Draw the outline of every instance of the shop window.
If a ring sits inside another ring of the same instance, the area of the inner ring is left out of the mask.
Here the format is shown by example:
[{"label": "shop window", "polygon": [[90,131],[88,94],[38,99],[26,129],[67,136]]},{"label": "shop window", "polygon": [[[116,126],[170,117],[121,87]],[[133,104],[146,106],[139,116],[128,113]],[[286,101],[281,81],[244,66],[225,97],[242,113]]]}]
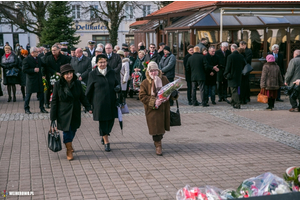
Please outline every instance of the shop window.
[{"label": "shop window", "polygon": [[73,19],[80,19],[80,5],[72,5],[72,15]]},{"label": "shop window", "polygon": [[95,12],[97,11],[94,11],[97,10],[98,10],[98,5],[93,5],[92,7],[95,9],[95,10],[92,10],[90,10],[90,18],[93,19],[96,17]]},{"label": "shop window", "polygon": [[199,44],[202,38],[206,38],[208,42],[208,45],[218,43],[219,41],[218,35],[218,31],[214,31],[215,30],[211,31],[197,31],[196,40],[196,44]]},{"label": "shop window", "polygon": [[247,47],[251,49],[252,50],[253,58],[259,58],[263,57],[263,55],[264,31],[263,29],[254,29],[252,30],[243,30],[243,36],[242,40],[246,42],[247,43]]},{"label": "shop window", "polygon": [[280,29],[268,29],[267,36],[267,52],[272,52],[272,46],[275,44],[279,45],[279,52],[283,54],[285,59],[286,55],[286,51],[287,35],[286,30],[283,28]]},{"label": "shop window", "polygon": [[105,44],[110,42],[109,39],[109,35],[93,35],[92,37],[93,41],[96,41],[96,44],[102,43],[104,46]]},{"label": "shop window", "polygon": [[125,40],[127,45],[129,46],[133,44],[134,46],[134,36],[132,35],[125,35]]},{"label": "shop window", "polygon": [[180,32],[182,33],[178,33],[178,56],[181,61],[184,57],[184,45],[185,47],[184,42],[184,33]]}]

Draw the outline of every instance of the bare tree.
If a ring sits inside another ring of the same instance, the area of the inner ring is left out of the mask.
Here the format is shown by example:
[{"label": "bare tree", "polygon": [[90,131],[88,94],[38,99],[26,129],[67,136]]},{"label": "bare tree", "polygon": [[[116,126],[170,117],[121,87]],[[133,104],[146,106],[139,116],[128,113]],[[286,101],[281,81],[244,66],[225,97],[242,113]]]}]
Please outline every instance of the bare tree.
[{"label": "bare tree", "polygon": [[3,19],[7,22],[17,26],[18,27],[23,30],[34,34],[38,36],[39,40],[41,36],[41,32],[44,26],[44,22],[46,15],[47,9],[49,5],[50,1],[1,1],[0,4],[0,14],[3,21]]}]

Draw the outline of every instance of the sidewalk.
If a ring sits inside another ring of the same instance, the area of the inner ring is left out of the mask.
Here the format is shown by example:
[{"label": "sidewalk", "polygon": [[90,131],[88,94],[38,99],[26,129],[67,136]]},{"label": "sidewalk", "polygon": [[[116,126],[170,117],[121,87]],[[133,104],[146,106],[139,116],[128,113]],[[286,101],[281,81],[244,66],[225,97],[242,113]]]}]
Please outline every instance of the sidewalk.
[{"label": "sidewalk", "polygon": [[70,162],[66,158],[65,146],[59,153],[52,153],[47,147],[47,133],[50,125],[49,114],[39,114],[38,103],[34,94],[30,103],[33,114],[28,116],[24,113],[23,102],[18,92],[17,102],[6,102],[8,96],[0,97],[0,189],[8,191],[34,191],[34,196],[9,196],[5,199],[64,199],[129,199],[162,199],[171,200],[175,199],[176,191],[187,184],[194,186],[212,185],[222,189],[231,188],[237,188],[243,180],[269,171],[281,177],[287,167],[300,165],[297,159],[300,153],[299,114],[287,112],[290,106],[286,98],[283,103],[275,103],[276,110],[271,112],[263,110],[267,105],[257,103],[254,96],[249,104],[243,105],[241,110],[234,110],[225,102],[218,103],[207,108],[188,106],[185,92],[181,90],[179,100],[182,126],[176,127],[171,127],[171,131],[166,133],[162,142],[163,150],[163,157],[156,156],[152,139],[148,132],[142,103],[134,98],[126,100],[131,113],[123,116],[124,134],[122,136],[117,118],[110,137],[112,152],[105,152],[98,132],[98,122],[94,122],[90,114],[82,113],[82,124],[78,131],[74,140],[74,160]]}]

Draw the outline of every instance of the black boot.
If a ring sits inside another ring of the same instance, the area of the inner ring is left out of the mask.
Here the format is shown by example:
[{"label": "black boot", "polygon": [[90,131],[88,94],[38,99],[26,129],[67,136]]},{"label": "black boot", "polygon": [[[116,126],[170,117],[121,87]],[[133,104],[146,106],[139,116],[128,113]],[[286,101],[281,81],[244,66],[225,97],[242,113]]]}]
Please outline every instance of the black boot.
[{"label": "black boot", "polygon": [[272,99],[270,98],[268,98],[268,108],[267,106],[266,110],[270,110],[271,112],[272,108]]},{"label": "black boot", "polygon": [[23,98],[23,101],[25,101],[25,86],[21,86],[21,90]]},{"label": "black boot", "polygon": [[111,151],[110,147],[110,143],[108,143],[104,145],[105,149],[106,152],[110,152]]}]

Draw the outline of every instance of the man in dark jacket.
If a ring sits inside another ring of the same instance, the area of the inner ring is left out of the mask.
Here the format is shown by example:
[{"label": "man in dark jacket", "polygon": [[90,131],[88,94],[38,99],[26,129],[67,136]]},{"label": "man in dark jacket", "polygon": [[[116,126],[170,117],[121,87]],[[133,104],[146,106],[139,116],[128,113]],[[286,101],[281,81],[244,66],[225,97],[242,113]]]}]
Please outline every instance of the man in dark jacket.
[{"label": "man in dark jacket", "polygon": [[215,55],[218,56],[219,62],[219,66],[218,64],[219,71],[217,74],[217,78],[218,84],[217,86],[218,90],[219,102],[224,101],[228,102],[227,97],[227,79],[225,79],[223,75],[226,67],[227,58],[231,53],[229,49],[228,51],[228,43],[226,42],[222,42],[221,45],[220,49],[215,52]]},{"label": "man in dark jacket", "polygon": [[[173,82],[175,77],[175,71],[176,61],[176,57],[171,53],[170,48],[171,47],[165,46],[164,49],[164,55],[161,59],[159,64],[159,68],[162,72],[164,76],[165,75],[168,78],[169,82]],[[173,106],[173,101],[174,100],[170,99],[170,106]]]},{"label": "man in dark jacket", "polygon": [[189,70],[187,70],[187,64],[188,58],[192,56],[194,52],[194,47],[193,45],[189,45],[187,48],[187,51],[188,53],[184,58],[183,62],[185,70],[185,79],[187,83],[187,98],[190,106],[191,104],[192,106],[192,88],[191,75],[191,71]]},{"label": "man in dark jacket", "polygon": [[[283,54],[279,53],[279,46],[278,44],[274,44],[272,47],[272,52],[268,53],[273,55],[275,59],[275,61],[279,67],[280,69],[281,74],[283,78],[284,81],[285,70],[284,67],[284,61],[283,61],[284,59]],[[278,101],[282,102],[284,101],[280,98],[281,96],[281,88],[279,88],[278,91],[276,101]]]},{"label": "man in dark jacket", "polygon": [[[249,74],[245,75],[242,75],[242,77],[240,89],[240,96],[241,104],[245,104],[248,102],[250,102],[250,87],[249,78]],[[247,47],[247,43],[245,41],[241,41],[239,44],[241,49],[242,48],[245,49],[245,52],[241,54],[244,56],[244,61],[245,59],[248,65],[249,63],[251,66],[252,56],[252,50]],[[246,65],[245,60],[244,62],[244,66]]]},{"label": "man in dark jacket", "polygon": [[156,44],[151,43],[149,46],[149,51],[146,55],[145,58],[145,62],[150,61],[148,62],[153,61],[157,63],[157,64],[158,66],[161,59],[160,53],[159,55],[157,51],[155,48],[156,48],[155,45]]},{"label": "man in dark jacket", "polygon": [[107,58],[108,65],[107,63],[108,67],[109,67],[115,71],[115,73],[116,77],[120,84],[120,71],[122,67],[122,61],[119,55],[113,53],[113,49],[111,44],[109,43],[108,42],[105,46],[105,53],[108,59]]},{"label": "man in dark jacket", "polygon": [[163,42],[159,43],[158,55],[159,53],[161,57],[161,59],[164,55],[164,50],[163,52],[165,45],[165,44],[166,43]]},{"label": "man in dark jacket", "polygon": [[[51,52],[49,52],[43,57],[42,58],[44,71],[43,69],[43,76],[45,76],[48,83],[51,83],[50,82],[50,77],[55,74],[61,75],[60,74],[60,67],[63,65],[70,63],[71,59],[71,57],[67,56],[61,54],[58,45],[53,45],[51,49]],[[46,108],[51,108],[49,107],[50,101],[50,96],[52,89],[53,91],[53,86],[49,84],[48,84],[48,88],[46,93],[46,97],[45,104]]]},{"label": "man in dark jacket", "polygon": [[207,68],[206,72],[206,76],[204,92],[205,93],[204,95],[205,103],[208,104],[209,96],[209,94],[211,94],[211,98],[212,104],[216,105],[215,99],[215,95],[217,76],[218,71],[219,73],[219,67],[218,69],[219,64],[219,60],[217,56],[215,54],[215,47],[211,46],[208,50],[208,54],[205,56]]},{"label": "man in dark jacket", "polygon": [[196,90],[199,85],[200,95],[203,108],[209,106],[205,103],[204,96],[204,89],[206,77],[205,71],[209,69],[217,69],[217,67],[211,68],[208,67],[210,66],[206,64],[206,61],[204,56],[201,52],[200,54],[200,49],[197,45],[194,48],[194,54],[188,59],[187,64],[187,70],[191,71],[191,76],[192,86],[193,90],[192,95],[193,106],[199,106],[199,104],[196,98]]},{"label": "man in dark jacket", "polygon": [[74,73],[78,76],[78,80],[81,81],[82,81],[87,84],[88,79],[88,75],[89,73],[92,69],[91,63],[91,59],[90,58],[83,55],[83,51],[81,48],[77,48],[75,52],[76,57],[71,59],[71,65],[74,69],[75,71]]},{"label": "man in dark jacket", "polygon": [[44,97],[43,93],[44,89],[43,85],[41,69],[42,69],[42,62],[40,58],[38,56],[38,49],[35,47],[31,47],[30,51],[30,55],[23,59],[23,71],[26,75],[26,93],[24,107],[26,115],[27,114],[31,114],[29,104],[32,93],[38,93],[39,101],[39,107],[41,112],[44,113],[49,113],[45,110],[44,105]]},{"label": "man in dark jacket", "polygon": [[136,46],[132,45],[130,47],[130,54],[128,54],[136,60],[138,55],[137,50],[136,52],[135,47]]},{"label": "man in dark jacket", "polygon": [[228,85],[231,89],[232,93],[232,99],[231,103],[233,107],[233,108],[240,109],[240,102],[238,92],[238,88],[241,84],[242,74],[241,74],[243,69],[245,65],[244,57],[237,51],[238,48],[236,44],[232,44],[231,46],[231,50],[232,54],[228,56],[225,70],[224,75],[224,76],[228,81]]},{"label": "man in dark jacket", "polygon": [[91,60],[95,55],[95,46],[96,42],[94,41],[90,41],[92,40],[88,41],[88,47],[87,50],[88,56]]}]

